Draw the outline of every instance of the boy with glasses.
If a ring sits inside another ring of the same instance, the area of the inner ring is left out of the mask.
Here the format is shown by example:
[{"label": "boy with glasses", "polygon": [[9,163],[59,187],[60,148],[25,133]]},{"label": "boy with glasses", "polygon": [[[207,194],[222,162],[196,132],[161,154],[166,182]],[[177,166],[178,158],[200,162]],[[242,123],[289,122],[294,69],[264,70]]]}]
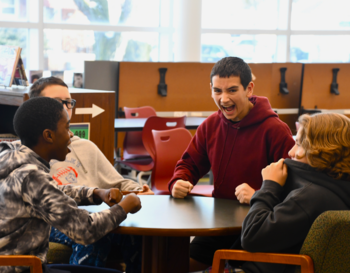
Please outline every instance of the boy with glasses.
[{"label": "boy with glasses", "polygon": [[76,100],[73,99],[67,100],[56,99],[59,101],[64,105],[65,105],[67,109],[72,109],[74,108],[76,104]]}]

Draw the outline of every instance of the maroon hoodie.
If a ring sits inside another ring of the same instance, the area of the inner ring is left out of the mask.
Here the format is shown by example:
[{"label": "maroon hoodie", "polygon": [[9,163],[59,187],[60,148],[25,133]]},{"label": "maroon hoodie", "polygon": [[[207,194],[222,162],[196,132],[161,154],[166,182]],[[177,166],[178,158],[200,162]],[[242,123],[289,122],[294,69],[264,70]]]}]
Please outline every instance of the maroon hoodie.
[{"label": "maroon hoodie", "polygon": [[171,193],[174,183],[179,179],[191,182],[194,186],[210,169],[212,169],[214,180],[214,187],[213,196],[219,198],[236,199],[235,192],[235,188],[242,183],[246,183],[256,190],[261,188],[262,182],[261,170],[271,163],[277,161],[281,158],[288,158],[288,151],[294,146],[294,142],[291,131],[287,125],[279,119],[277,114],[273,111],[267,98],[263,97],[253,96],[250,99],[254,106],[247,115],[239,123],[232,123],[230,120],[226,119],[220,110],[208,117],[198,128],[196,133],[184,154],[177,164],[172,178],[168,184],[168,187]]}]

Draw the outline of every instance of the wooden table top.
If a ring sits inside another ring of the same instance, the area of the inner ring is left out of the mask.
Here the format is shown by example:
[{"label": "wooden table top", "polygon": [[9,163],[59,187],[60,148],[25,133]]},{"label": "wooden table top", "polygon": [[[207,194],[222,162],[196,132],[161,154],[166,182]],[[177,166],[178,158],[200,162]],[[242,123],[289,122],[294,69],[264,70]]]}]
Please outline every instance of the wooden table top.
[{"label": "wooden table top", "polygon": [[[243,221],[248,212],[250,207],[246,205],[241,205],[238,201],[208,197],[188,196],[184,199],[176,199],[166,195],[155,195],[151,196],[145,195],[140,195],[142,208],[137,214],[128,214],[127,218],[115,231],[115,233],[153,236],[215,236],[236,234],[240,233]],[[97,212],[109,207],[104,203],[99,206],[80,206],[91,212]]]}]

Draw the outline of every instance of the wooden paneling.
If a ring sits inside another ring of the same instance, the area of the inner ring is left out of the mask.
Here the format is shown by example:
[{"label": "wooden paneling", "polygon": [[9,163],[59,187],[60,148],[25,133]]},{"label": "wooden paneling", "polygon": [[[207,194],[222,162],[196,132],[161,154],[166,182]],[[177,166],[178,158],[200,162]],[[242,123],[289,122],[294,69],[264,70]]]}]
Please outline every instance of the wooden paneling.
[{"label": "wooden paneling", "polygon": [[[210,73],[214,63],[143,63],[121,62],[119,76],[119,107],[138,107],[146,105],[150,105],[158,111],[213,111],[217,110],[216,105],[212,102],[210,87]],[[296,63],[278,63],[274,64],[249,64],[252,69],[253,74],[256,76],[254,94],[268,97],[273,108],[298,108],[301,79],[302,64]],[[162,67],[168,68],[165,79],[168,86],[168,97],[162,97],[157,94],[157,86],[159,82],[159,76],[158,69]],[[279,68],[286,67],[286,80],[290,94],[286,95],[279,94],[280,73]]]},{"label": "wooden paneling", "polygon": [[[75,108],[73,114],[71,121],[73,123],[90,122],[90,140],[95,143],[113,165],[114,163],[114,135],[115,137],[114,128],[115,106],[115,92],[83,89],[72,89],[69,90],[73,99],[77,99],[77,104]],[[0,113],[5,112],[6,116],[1,115],[1,118],[6,118],[6,123],[0,122],[1,127],[0,130],[1,133],[6,133],[3,129],[9,130],[7,133],[14,133],[12,125],[13,118],[17,106],[21,105],[24,101],[29,99],[28,94],[29,89],[28,88],[19,90],[4,89],[0,89]],[[91,114],[87,115],[75,115],[75,109],[78,108],[91,108],[93,103],[106,111],[93,118]]]},{"label": "wooden paneling", "polygon": [[[256,77],[255,84],[254,93],[259,96],[264,96],[268,97],[272,107],[275,108],[299,108],[299,102],[300,94],[302,71],[302,64],[298,63],[275,63],[271,64],[249,64],[251,68],[253,73]],[[287,89],[289,90],[289,94],[281,94],[279,91],[279,86],[281,79],[280,68],[285,67],[287,68],[285,78],[287,85]]]},{"label": "wooden paneling", "polygon": [[[138,107],[148,105],[153,107],[157,111],[215,111],[218,109],[211,99],[210,82],[210,73],[214,63],[148,63],[126,62],[121,62],[119,74],[119,107]],[[167,68],[165,79],[167,86],[167,97],[158,96],[157,89],[160,78],[158,69],[163,67]]]},{"label": "wooden paneling", "polygon": [[[211,98],[210,83],[210,73],[214,63],[153,63],[121,62],[119,73],[119,107],[138,107],[148,105],[154,107],[156,111],[216,111],[217,107]],[[296,63],[275,63],[273,64],[249,64],[252,69],[253,74],[256,76],[254,94],[268,97],[273,108],[299,108],[299,103],[301,82],[302,64]],[[157,86],[159,83],[159,74],[158,69],[162,67],[168,68],[165,79],[167,85],[168,93],[167,97],[161,97],[157,92]],[[284,95],[279,92],[279,85],[281,77],[279,69],[286,66],[286,80],[290,94]],[[280,118],[289,125],[293,132],[295,127],[294,123],[297,119],[297,114],[293,115],[280,115]],[[122,147],[121,137],[118,137],[118,147]]]},{"label": "wooden paneling", "polygon": [[[350,90],[349,92],[350,84],[350,64],[341,64],[338,63],[334,64],[305,64],[301,106],[302,106],[306,109],[314,109],[316,105],[320,109],[350,109]],[[336,95],[330,93],[333,76],[332,69],[334,68],[338,68],[340,69],[337,76],[337,81],[339,88],[340,95]]]},{"label": "wooden paneling", "polygon": [[[119,68],[119,108],[128,107],[152,106],[157,111],[216,111],[217,108],[211,97],[210,82],[210,73],[214,63],[162,63],[128,62],[121,62]],[[160,78],[158,69],[164,67],[168,68],[165,78],[167,86],[167,96],[163,97],[158,94],[158,86]],[[117,141],[118,139],[117,147],[123,147],[124,133],[118,133]]]},{"label": "wooden paneling", "polygon": [[[114,131],[115,103],[115,92],[105,93],[77,93],[71,92],[71,97],[77,101],[71,121],[71,123],[90,122],[90,140],[95,143],[104,154],[111,163],[114,164],[114,139],[115,135]],[[106,111],[93,118],[92,115],[78,115],[75,113],[75,109],[84,107],[87,108],[91,108],[93,103]]]},{"label": "wooden paneling", "polygon": [[[256,76],[254,92],[255,95],[268,97],[272,108],[283,109],[287,108],[288,109],[299,108],[300,94],[302,74],[302,64],[298,63],[274,63],[270,64],[249,64],[254,75]],[[286,123],[291,129],[293,134],[296,134],[295,121],[297,122],[298,114],[279,114],[280,119]],[[279,86],[281,79],[280,67],[286,67],[285,79],[289,93],[290,94],[281,94],[279,91]]]}]

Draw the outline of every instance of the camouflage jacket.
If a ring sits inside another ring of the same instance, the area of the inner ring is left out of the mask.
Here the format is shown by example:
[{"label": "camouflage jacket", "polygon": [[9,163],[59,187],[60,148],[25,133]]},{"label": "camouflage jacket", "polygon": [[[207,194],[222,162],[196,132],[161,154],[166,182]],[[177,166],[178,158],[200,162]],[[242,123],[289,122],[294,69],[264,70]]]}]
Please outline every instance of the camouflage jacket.
[{"label": "camouflage jacket", "polygon": [[[67,185],[59,187],[49,174],[49,164],[33,151],[24,145],[15,145],[11,143],[3,142],[0,146],[0,255],[34,255],[40,258],[42,262],[46,263],[46,255],[48,250],[50,229],[53,226],[79,244],[88,245],[101,238],[120,224],[126,217],[124,210],[118,205],[114,205],[109,209],[96,213],[89,214],[86,210],[80,209],[76,205],[84,205],[95,204],[93,198],[93,188]],[[28,268],[10,267],[1,267],[0,272],[20,272]]]}]

